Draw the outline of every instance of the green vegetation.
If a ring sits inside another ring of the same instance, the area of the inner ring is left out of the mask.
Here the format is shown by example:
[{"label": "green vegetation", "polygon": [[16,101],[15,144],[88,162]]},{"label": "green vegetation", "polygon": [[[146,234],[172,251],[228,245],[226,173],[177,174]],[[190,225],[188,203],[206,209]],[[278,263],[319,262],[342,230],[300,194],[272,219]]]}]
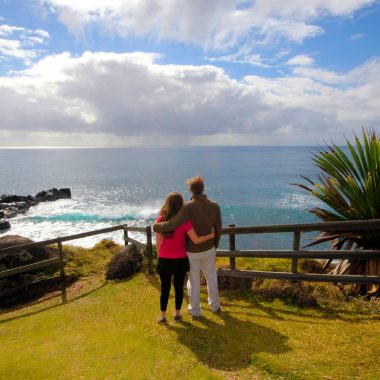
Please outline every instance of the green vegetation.
[{"label": "green vegetation", "polygon": [[65,267],[65,274],[72,279],[76,279],[95,274],[104,273],[107,265],[113,256],[120,248],[120,246],[110,240],[104,239],[92,248],[85,248],[73,246],[64,246],[64,253],[67,261]]},{"label": "green vegetation", "polygon": [[[321,169],[322,173],[318,178],[320,183],[315,182],[308,178],[302,177],[311,185],[307,186],[302,184],[298,185],[323,202],[328,208],[315,208],[310,211],[324,221],[341,221],[375,219],[380,219],[380,140],[375,131],[367,131],[363,130],[363,143],[355,135],[355,145],[346,140],[348,150],[347,154],[335,144],[321,150],[314,157],[315,164]],[[358,260],[347,260],[340,263],[335,269],[335,274],[363,274],[380,276],[380,262],[375,260],[369,261],[360,261],[360,249],[380,249],[380,230],[365,230],[363,231],[332,231],[320,233],[314,244],[329,241],[334,249],[354,249],[358,251]],[[372,294],[379,292],[380,286],[370,289]]]},{"label": "green vegetation", "polygon": [[[154,378],[177,379],[313,379],[317,378],[340,379],[377,379],[380,375],[377,359],[380,336],[373,331],[380,331],[380,305],[378,301],[364,301],[359,298],[346,303],[338,298],[314,308],[303,308],[275,299],[270,302],[250,291],[222,291],[222,313],[214,314],[208,310],[206,290],[202,290],[204,317],[200,320],[193,320],[185,313],[184,323],[175,324],[170,317],[168,327],[158,325],[156,321],[159,305],[159,281],[157,276],[147,276],[142,272],[123,282],[105,282],[102,273],[115,245],[108,242],[101,242],[92,250],[71,247],[68,267],[73,275],[87,276],[68,288],[68,304],[60,304],[60,294],[56,293],[45,299],[20,309],[4,311],[0,316],[0,378],[15,379],[150,379]],[[169,317],[174,311],[172,297],[169,304]]]}]

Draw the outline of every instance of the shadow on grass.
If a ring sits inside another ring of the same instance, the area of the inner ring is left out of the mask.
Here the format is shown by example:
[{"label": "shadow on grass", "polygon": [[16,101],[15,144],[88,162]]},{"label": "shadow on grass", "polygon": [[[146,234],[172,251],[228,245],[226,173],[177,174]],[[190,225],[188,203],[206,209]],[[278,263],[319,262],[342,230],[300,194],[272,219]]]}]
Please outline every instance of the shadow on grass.
[{"label": "shadow on grass", "polygon": [[[35,311],[26,313],[21,315],[5,319],[0,320],[0,324],[6,323],[6,322],[19,319],[30,316],[59,307],[63,306],[83,298],[97,291],[102,288],[108,283],[112,282],[119,283],[124,283],[129,281],[133,279],[140,272],[136,272],[128,278],[119,280],[103,280],[101,284],[95,288],[83,293],[76,296],[68,300],[64,303],[55,304]],[[25,304],[18,305],[14,307],[6,309],[0,310],[0,316],[19,310],[42,303],[49,300],[54,298],[61,297],[61,293],[54,292],[54,294],[45,296],[41,299],[36,300],[38,301],[29,302]],[[73,282],[72,285],[77,283]],[[66,288],[69,289],[69,287]]]},{"label": "shadow on grass", "polygon": [[144,273],[145,277],[149,283],[151,285],[157,289],[159,291],[161,291],[161,285],[159,277],[156,273],[154,274],[147,274],[146,272]]},{"label": "shadow on grass", "polygon": [[[267,314],[267,317],[279,320],[285,320],[290,321],[289,316],[318,319],[321,322],[315,322],[307,320],[304,320],[305,323],[314,324],[327,324],[332,320],[338,320],[350,323],[359,323],[370,320],[373,321],[380,321],[380,313],[369,315],[368,312],[357,310],[349,310],[345,309],[341,306],[333,307],[322,306],[306,307],[302,308],[297,306],[293,311],[291,308],[279,308],[274,305],[266,306],[255,297],[249,296],[245,294],[230,294],[226,293],[222,293],[224,299],[231,302],[223,302],[223,306],[235,306],[234,301],[240,300],[248,303],[248,305],[239,305],[239,313],[246,309],[245,315],[252,315],[254,310],[259,310]],[[300,322],[300,320],[295,320],[293,321]],[[310,311],[314,312],[311,315]]]},{"label": "shadow on grass", "polygon": [[176,326],[170,325],[166,328],[177,333],[178,341],[189,348],[196,356],[199,361],[214,369],[227,370],[234,370],[246,367],[251,364],[251,356],[262,352],[274,354],[280,354],[292,350],[287,343],[288,337],[272,329],[250,321],[246,321],[235,318],[228,312],[224,311],[217,315],[221,323],[202,318],[194,323],[184,322],[180,325]]},{"label": "shadow on grass", "polygon": [[[65,303],[61,303],[49,306],[35,311],[29,312],[24,314],[9,318],[0,320],[0,324],[3,324],[7,322],[27,317],[41,313],[55,308],[60,307],[78,300],[83,298],[97,291],[105,286],[107,282],[105,281],[95,288],[88,291],[77,296],[72,298]],[[56,297],[61,297],[61,294],[56,294],[46,299],[32,303],[33,304],[25,305],[21,306],[16,309],[11,309],[0,314],[4,314],[18,310],[27,306],[32,306],[43,302]]]}]

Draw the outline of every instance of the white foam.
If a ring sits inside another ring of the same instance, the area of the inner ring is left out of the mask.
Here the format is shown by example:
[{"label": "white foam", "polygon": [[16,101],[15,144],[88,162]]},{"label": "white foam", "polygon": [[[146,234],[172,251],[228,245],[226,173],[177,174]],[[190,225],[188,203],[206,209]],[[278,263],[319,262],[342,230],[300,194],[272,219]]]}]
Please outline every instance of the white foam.
[{"label": "white foam", "polygon": [[[61,236],[71,235],[121,224],[127,224],[133,226],[143,226],[150,225],[157,215],[160,205],[160,201],[154,201],[140,205],[116,204],[109,204],[97,202],[84,202],[78,199],[69,200],[65,199],[52,202],[41,203],[33,207],[25,214],[19,215],[11,220],[12,227],[3,235],[20,235],[31,239],[35,241],[40,241],[55,238]],[[111,239],[118,243],[123,243],[123,231],[115,231],[117,232],[94,236],[83,239],[73,241],[69,244],[90,247],[103,239]],[[135,233],[130,233],[130,237],[143,241],[146,239],[145,234]]]}]

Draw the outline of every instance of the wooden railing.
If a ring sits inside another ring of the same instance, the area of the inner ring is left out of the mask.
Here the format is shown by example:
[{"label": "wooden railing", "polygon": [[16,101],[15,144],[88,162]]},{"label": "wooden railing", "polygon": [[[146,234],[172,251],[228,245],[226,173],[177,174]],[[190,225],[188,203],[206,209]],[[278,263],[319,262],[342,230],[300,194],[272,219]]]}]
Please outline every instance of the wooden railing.
[{"label": "wooden railing", "polygon": [[[120,230],[123,230],[124,234],[124,241],[126,246],[130,243],[135,245],[139,248],[144,250],[146,254],[148,263],[148,273],[153,275],[153,259],[151,226],[139,227],[124,225],[119,225],[91,231],[78,234],[65,236],[33,243],[21,245],[0,249],[0,255],[5,254],[9,254],[19,252],[33,248],[57,244],[58,248],[58,257],[2,271],[0,271],[0,279],[6,278],[15,275],[55,266],[59,266],[62,289],[62,298],[63,302],[66,302],[66,278],[64,268],[65,263],[62,244],[64,242],[85,238],[91,236],[103,234]],[[146,243],[143,243],[128,236],[128,232],[140,232],[146,234]]]},{"label": "wooden railing", "polygon": [[[225,276],[257,278],[282,279],[296,281],[310,281],[342,283],[380,284],[380,276],[338,275],[303,273],[298,272],[298,259],[333,259],[340,260],[345,259],[380,260],[380,250],[365,251],[327,250],[304,250],[300,248],[301,237],[302,233],[314,231],[339,231],[378,230],[380,235],[380,220],[363,220],[359,221],[337,222],[300,224],[274,225],[247,227],[236,227],[232,225],[222,229],[222,235],[229,235],[229,250],[217,250],[217,257],[230,257],[230,269],[219,269],[218,273]],[[152,232],[151,226],[139,227],[124,225],[118,225],[112,227],[51,239],[29,244],[0,249],[0,255],[18,252],[32,248],[57,244],[58,248],[58,257],[7,270],[0,271],[0,279],[53,266],[59,266],[62,285],[62,299],[66,303],[66,281],[64,267],[65,262],[62,245],[65,242],[121,230],[124,232],[125,245],[132,244],[145,251],[148,264],[148,273],[153,275],[153,255]],[[293,233],[293,246],[291,250],[236,250],[236,235],[249,234],[278,233],[284,232]],[[235,257],[286,258],[291,259],[290,272],[282,272],[243,270],[236,269]],[[130,232],[138,232],[146,234],[146,244],[128,236]]]},{"label": "wooden railing", "polygon": [[[346,259],[369,260],[380,260],[380,250],[361,251],[343,250],[304,250],[300,248],[301,234],[306,232],[321,231],[347,231],[370,230],[378,231],[380,236],[380,220],[362,220],[358,221],[332,222],[301,224],[273,225],[246,227],[236,227],[232,225],[222,230],[222,234],[229,235],[229,250],[217,250],[217,257],[230,257],[230,269],[219,269],[218,273],[225,276],[253,278],[257,278],[280,279],[298,281],[311,281],[341,283],[380,284],[380,276],[350,275],[337,275],[306,273],[300,273],[298,270],[298,259],[330,259],[341,260]],[[293,233],[293,245],[291,250],[236,250],[236,235],[249,234],[278,233],[285,233],[283,232]],[[286,258],[291,259],[290,272],[257,271],[251,270],[236,270],[235,257],[264,258]]]}]

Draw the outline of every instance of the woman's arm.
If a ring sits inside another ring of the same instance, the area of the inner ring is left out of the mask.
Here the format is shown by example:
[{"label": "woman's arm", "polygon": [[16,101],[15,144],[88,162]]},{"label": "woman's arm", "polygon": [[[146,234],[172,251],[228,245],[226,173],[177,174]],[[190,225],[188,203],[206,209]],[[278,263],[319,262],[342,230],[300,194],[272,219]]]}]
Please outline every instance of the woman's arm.
[{"label": "woman's arm", "polygon": [[156,233],[156,246],[157,256],[159,253],[162,242],[162,234],[160,233]]},{"label": "woman's arm", "polygon": [[202,236],[198,236],[194,230],[193,227],[191,230],[187,231],[187,234],[191,240],[194,244],[199,244],[211,239],[213,239],[215,238],[215,234],[213,230],[210,234]]}]

